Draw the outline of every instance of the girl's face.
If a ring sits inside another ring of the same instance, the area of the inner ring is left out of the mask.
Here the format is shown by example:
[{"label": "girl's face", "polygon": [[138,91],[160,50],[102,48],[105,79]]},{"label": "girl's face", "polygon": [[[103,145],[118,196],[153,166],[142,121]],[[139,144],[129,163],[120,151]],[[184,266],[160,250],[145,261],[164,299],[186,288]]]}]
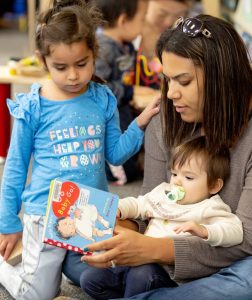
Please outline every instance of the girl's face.
[{"label": "girl's face", "polygon": [[80,41],[68,45],[68,44],[61,43],[50,46],[50,55],[45,57],[46,65],[51,76],[52,81],[60,91],[62,91],[71,97],[76,96],[82,93],[86,90],[88,82],[91,80],[94,70],[94,61],[93,52],[89,49],[84,41]]},{"label": "girl's face", "polygon": [[148,5],[148,1],[144,1],[140,0],[138,2],[138,7],[137,11],[135,15],[132,19],[125,19],[125,21],[123,25],[123,35],[122,39],[125,41],[131,42],[132,41],[141,33],[142,28],[144,24],[144,21]]},{"label": "girl's face", "polygon": [[171,27],[180,16],[185,16],[187,13],[188,9],[188,5],[184,3],[181,3],[177,1],[169,0],[150,0],[149,3],[148,10],[146,16],[146,21],[152,26],[159,32],[161,33],[166,29]]},{"label": "girl's face", "polygon": [[167,79],[169,84],[169,88],[168,92],[167,97],[173,101],[173,104],[176,110],[184,121],[189,123],[194,122],[202,122],[203,114],[203,90],[204,86],[203,71],[201,67],[194,65],[192,60],[178,56],[178,55],[168,52],[163,52],[162,57],[163,74]]},{"label": "girl's face", "polygon": [[177,202],[179,204],[192,204],[197,203],[209,197],[211,193],[211,189],[210,191],[207,184],[207,175],[203,158],[199,156],[197,157],[193,156],[181,167],[175,165],[174,169],[171,170],[171,178],[170,183],[174,185],[181,186],[185,189],[185,195],[183,199]]}]

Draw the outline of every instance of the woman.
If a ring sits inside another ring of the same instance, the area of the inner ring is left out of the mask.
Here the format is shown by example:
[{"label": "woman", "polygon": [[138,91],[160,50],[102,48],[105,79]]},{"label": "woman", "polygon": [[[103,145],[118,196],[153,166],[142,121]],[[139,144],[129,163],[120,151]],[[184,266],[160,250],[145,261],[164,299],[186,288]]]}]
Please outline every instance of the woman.
[{"label": "woman", "polygon": [[200,14],[198,17],[185,20],[179,19],[175,28],[167,30],[160,37],[157,47],[157,53],[163,67],[164,81],[162,93],[162,116],[154,118],[147,130],[146,140],[145,173],[143,192],[147,192],[163,181],[168,181],[170,177],[168,169],[169,152],[171,148],[194,135],[204,134],[212,151],[223,144],[227,145],[231,152],[231,176],[220,193],[222,198],[231,208],[243,222],[244,238],[240,245],[228,248],[212,247],[197,237],[171,239],[167,238],[149,238],[133,231],[117,227],[115,236],[108,240],[88,246],[89,251],[108,250],[100,254],[82,259],[95,267],[108,267],[112,265],[125,265],[134,266],[149,263],[156,262],[164,265],[171,279],[176,283],[191,282],[174,288],[155,290],[145,295],[135,296],[135,299],[186,299],[252,299],[252,217],[252,117],[252,74],[246,50],[242,41],[237,33],[230,24],[220,19]]},{"label": "woman", "polygon": [[134,42],[135,47],[137,51],[135,77],[134,99],[133,103],[136,109],[141,109],[153,99],[153,97],[160,95],[160,90],[162,66],[155,52],[155,46],[160,35],[166,28],[171,28],[178,17],[187,15],[190,8],[191,8],[193,1],[189,0],[149,0],[148,7],[141,34]]}]

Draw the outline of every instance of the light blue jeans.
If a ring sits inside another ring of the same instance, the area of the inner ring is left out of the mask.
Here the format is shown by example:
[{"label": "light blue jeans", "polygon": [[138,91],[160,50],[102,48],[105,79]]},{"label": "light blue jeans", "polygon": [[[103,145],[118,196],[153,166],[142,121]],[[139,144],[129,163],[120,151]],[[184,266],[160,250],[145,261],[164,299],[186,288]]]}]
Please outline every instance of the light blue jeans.
[{"label": "light blue jeans", "polygon": [[129,298],[127,299],[162,300],[182,300],[180,299],[187,300],[252,300],[252,255],[242,260],[238,261],[230,266],[222,269],[217,273],[205,278],[199,279],[189,283],[173,288],[162,288],[143,293]]}]

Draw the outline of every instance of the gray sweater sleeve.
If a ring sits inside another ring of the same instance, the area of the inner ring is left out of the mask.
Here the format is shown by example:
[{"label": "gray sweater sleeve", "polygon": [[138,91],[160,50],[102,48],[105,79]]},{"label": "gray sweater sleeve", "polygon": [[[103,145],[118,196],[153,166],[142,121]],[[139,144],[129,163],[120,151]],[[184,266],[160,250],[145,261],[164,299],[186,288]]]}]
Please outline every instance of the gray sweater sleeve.
[{"label": "gray sweater sleeve", "polygon": [[[216,272],[221,268],[227,266],[240,259],[252,254],[252,192],[252,120],[250,120],[249,125],[242,138],[236,146],[231,152],[231,175],[221,192],[220,195],[224,202],[230,206],[233,212],[239,217],[243,224],[244,236],[243,242],[236,246],[228,248],[218,247],[212,247],[197,237],[181,237],[174,240],[175,254],[175,262],[174,266],[166,266],[166,269],[173,280],[177,282],[183,282],[211,275]],[[169,154],[165,155],[164,149],[165,149],[163,141],[160,137],[161,127],[161,123],[157,121],[157,118],[153,119],[146,131],[145,142],[145,150],[146,154],[145,161],[145,171],[143,187],[142,191],[147,192],[162,181],[167,181],[167,174],[164,169],[167,167],[167,161]]]}]

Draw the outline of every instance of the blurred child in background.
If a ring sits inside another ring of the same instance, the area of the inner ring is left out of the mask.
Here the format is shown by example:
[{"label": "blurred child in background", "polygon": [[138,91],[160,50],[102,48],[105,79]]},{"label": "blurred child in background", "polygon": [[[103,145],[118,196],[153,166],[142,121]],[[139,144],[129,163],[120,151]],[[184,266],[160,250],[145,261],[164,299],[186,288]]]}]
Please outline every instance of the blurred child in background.
[{"label": "blurred child in background", "polygon": [[[122,131],[126,130],[128,126],[134,118],[134,114],[130,102],[132,101],[134,93],[135,70],[136,54],[132,42],[141,32],[143,26],[148,4],[148,0],[138,0],[134,1],[124,0],[92,0],[92,3],[99,8],[106,22],[102,29],[98,32],[97,36],[100,49],[99,56],[96,61],[96,74],[103,79],[107,81],[107,85],[111,88],[117,99],[120,119],[120,126]],[[116,167],[111,165],[107,170],[108,179],[120,185],[124,184],[125,182],[133,180],[139,176],[140,170],[137,158],[137,154],[129,160],[122,166]]]},{"label": "blurred child in background", "polygon": [[141,100],[141,102],[147,103],[156,96],[160,94],[159,90],[161,81],[160,75],[162,71],[161,65],[155,53],[156,43],[161,33],[166,29],[171,27],[178,17],[187,15],[193,1],[189,0],[149,0],[148,7],[143,26],[141,34],[134,42],[135,47],[137,50],[135,92],[134,97]]}]

